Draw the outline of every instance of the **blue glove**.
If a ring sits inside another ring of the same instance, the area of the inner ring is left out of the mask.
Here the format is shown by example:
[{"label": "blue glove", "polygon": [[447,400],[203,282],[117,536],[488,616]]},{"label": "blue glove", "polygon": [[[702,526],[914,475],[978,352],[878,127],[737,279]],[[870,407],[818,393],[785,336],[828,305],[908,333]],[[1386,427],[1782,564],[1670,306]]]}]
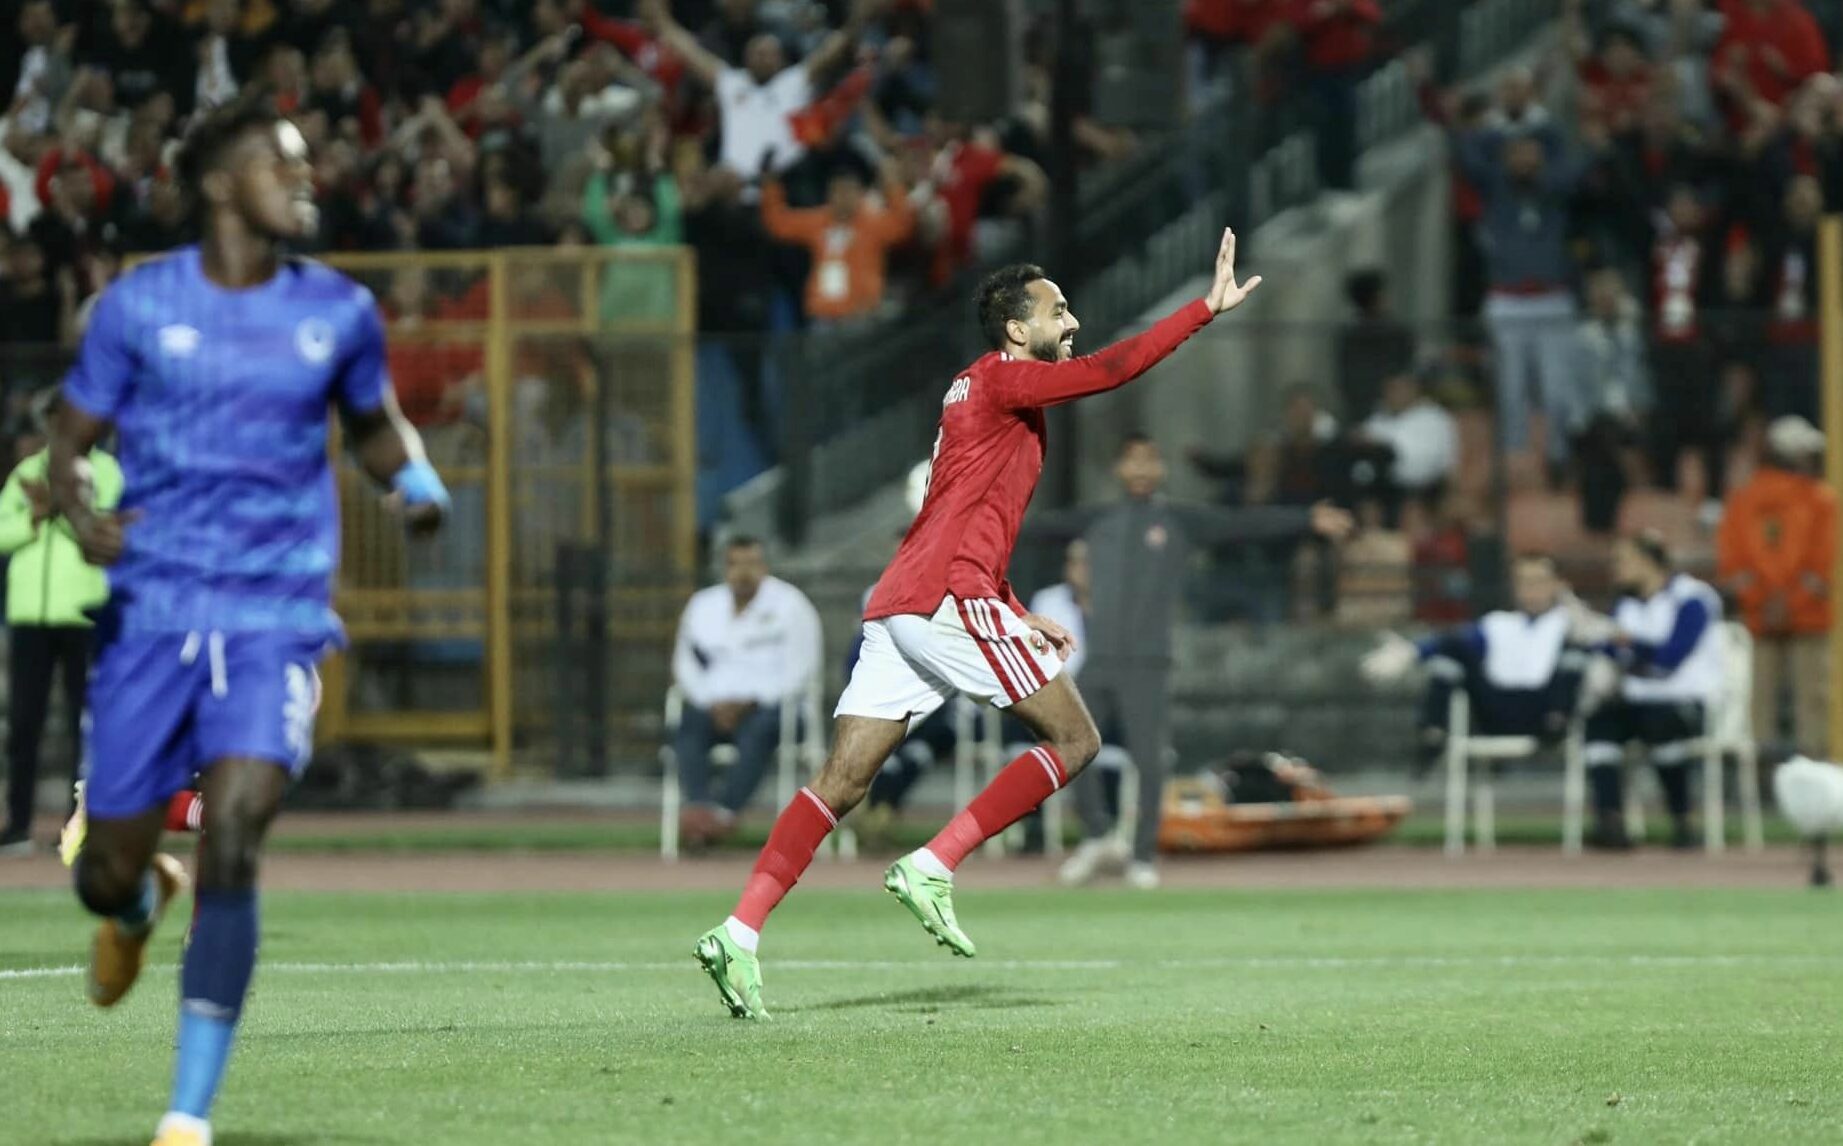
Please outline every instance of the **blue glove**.
[{"label": "blue glove", "polygon": [[391,483],[392,489],[400,495],[405,506],[437,505],[445,512],[451,508],[451,497],[435,469],[425,460],[414,460],[405,464],[394,476]]}]

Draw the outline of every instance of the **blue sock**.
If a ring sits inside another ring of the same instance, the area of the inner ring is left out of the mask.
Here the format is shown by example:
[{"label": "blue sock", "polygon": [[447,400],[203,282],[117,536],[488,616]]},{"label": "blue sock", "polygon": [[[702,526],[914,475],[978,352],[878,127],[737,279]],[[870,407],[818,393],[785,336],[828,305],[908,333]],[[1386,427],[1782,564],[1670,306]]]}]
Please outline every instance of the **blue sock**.
[{"label": "blue sock", "polygon": [[257,951],[258,929],[257,900],[254,892],[206,890],[197,893],[197,913],[182,969],[181,1001],[175,1078],[170,1111],[207,1119],[226,1067],[243,1001],[252,977]]}]

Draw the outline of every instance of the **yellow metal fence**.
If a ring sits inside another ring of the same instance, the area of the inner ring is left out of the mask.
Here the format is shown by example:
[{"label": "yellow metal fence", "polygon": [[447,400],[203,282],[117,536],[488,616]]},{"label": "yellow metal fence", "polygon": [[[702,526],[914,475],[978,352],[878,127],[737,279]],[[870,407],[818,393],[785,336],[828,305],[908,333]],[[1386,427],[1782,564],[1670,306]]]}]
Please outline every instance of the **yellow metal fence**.
[{"label": "yellow metal fence", "polygon": [[[326,261],[372,288],[386,314],[393,376],[406,411],[420,425],[432,460],[455,496],[455,513],[440,538],[409,541],[354,465],[342,462],[343,554],[336,598],[352,647],[328,665],[322,739],[476,746],[490,750],[494,775],[505,775],[516,758],[541,766],[554,757],[561,723],[585,706],[604,705],[616,740],[645,741],[667,661],[676,614],[691,586],[695,551],[694,345],[695,267],[688,250],[530,249],[470,253],[379,253],[333,256]],[[582,610],[573,632],[561,631],[565,569],[586,565],[599,607]],[[599,695],[582,694],[583,680],[608,683]]]}]

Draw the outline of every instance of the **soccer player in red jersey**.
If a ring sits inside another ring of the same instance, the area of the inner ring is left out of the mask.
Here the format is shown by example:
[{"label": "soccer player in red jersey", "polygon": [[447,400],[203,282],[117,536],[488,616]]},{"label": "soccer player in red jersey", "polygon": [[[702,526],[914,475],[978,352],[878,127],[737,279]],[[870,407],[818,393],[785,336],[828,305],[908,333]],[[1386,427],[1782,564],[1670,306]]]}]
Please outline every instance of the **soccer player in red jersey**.
[{"label": "soccer player in red jersey", "polygon": [[1099,733],[1072,681],[1059,673],[1074,644],[1069,632],[1049,619],[1027,613],[1005,576],[1022,519],[1039,478],[1046,446],[1044,409],[1126,385],[1146,372],[1219,315],[1240,305],[1262,281],[1236,282],[1234,233],[1223,232],[1210,291],[1144,332],[1087,357],[1072,357],[1078,323],[1060,289],[1033,265],[995,271],[978,289],[978,314],[993,350],[959,373],[947,389],[924,504],[868,602],[861,656],[838,706],[833,749],[821,772],[780,813],[732,916],[700,938],[694,952],[735,1017],[764,1018],[757,950],[760,929],[841,818],[864,798],[873,776],[915,723],[958,692],[1011,711],[1036,733],[1039,742],[1008,766],[927,845],[894,863],[884,885],[912,911],[935,940],[960,956],[973,957],[975,946],[957,924],[951,899],[953,871],[974,848],[1022,818],[1081,771],[1101,747]]}]

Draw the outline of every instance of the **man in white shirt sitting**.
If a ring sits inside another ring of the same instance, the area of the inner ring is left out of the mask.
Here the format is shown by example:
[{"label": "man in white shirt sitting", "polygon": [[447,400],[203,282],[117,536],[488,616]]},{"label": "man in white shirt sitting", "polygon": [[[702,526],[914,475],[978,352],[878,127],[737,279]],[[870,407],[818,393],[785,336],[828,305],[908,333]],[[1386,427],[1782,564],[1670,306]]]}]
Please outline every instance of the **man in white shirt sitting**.
[{"label": "man in white shirt sitting", "polygon": [[1392,633],[1363,661],[1362,672],[1374,683],[1385,683],[1403,676],[1418,661],[1426,671],[1427,685],[1418,717],[1419,765],[1430,767],[1446,751],[1451,700],[1462,689],[1470,702],[1470,726],[1473,736],[1530,736],[1549,743],[1561,740],[1575,711],[1588,664],[1589,646],[1604,636],[1605,618],[1595,618],[1570,592],[1550,555],[1531,553],[1518,556],[1511,571],[1515,608],[1488,612],[1474,623],[1412,643]]},{"label": "man in white shirt sitting", "polygon": [[[685,700],[674,746],[686,803],[680,829],[688,844],[699,847],[727,835],[768,769],[778,745],[782,705],[791,702],[813,681],[821,653],[821,625],[813,604],[798,588],[769,574],[764,546],[754,538],[736,537],[726,546],[724,583],[701,590],[692,597],[681,618],[673,660],[674,679]],[[733,743],[740,755],[713,804],[710,793],[710,752],[717,742]]]},{"label": "man in white shirt sitting", "polygon": [[1458,462],[1458,436],[1456,420],[1442,406],[1425,396],[1420,378],[1411,373],[1402,373],[1385,380],[1380,407],[1357,429],[1357,443],[1373,447],[1372,458],[1357,461],[1359,485],[1366,485],[1380,503],[1383,523],[1387,528],[1400,528],[1403,505],[1413,501],[1430,512],[1436,507]]}]

